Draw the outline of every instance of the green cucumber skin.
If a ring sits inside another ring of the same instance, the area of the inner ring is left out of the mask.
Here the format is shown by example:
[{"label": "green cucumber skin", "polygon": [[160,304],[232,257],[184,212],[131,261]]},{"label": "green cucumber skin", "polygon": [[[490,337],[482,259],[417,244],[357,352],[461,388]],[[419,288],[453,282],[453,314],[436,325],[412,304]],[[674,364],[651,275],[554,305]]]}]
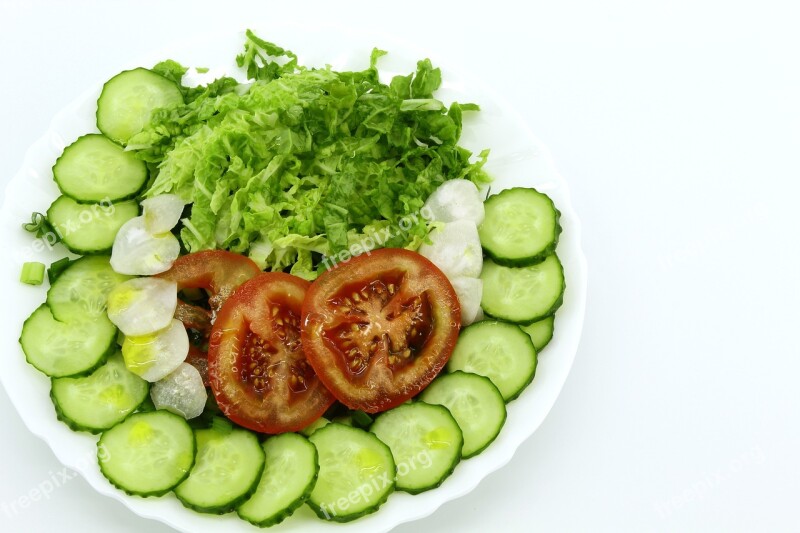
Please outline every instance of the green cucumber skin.
[{"label": "green cucumber skin", "polygon": [[[504,398],[505,403],[507,404],[519,397],[522,393],[532,382],[535,377],[538,366],[538,352],[529,335],[520,328],[527,338],[527,341],[530,345],[534,353],[534,358],[533,371],[529,377],[520,388],[517,392],[507,398]],[[499,320],[491,318],[486,318],[486,319],[476,322],[470,325],[462,331],[462,334],[469,329],[482,324],[495,323],[500,323],[519,326],[518,324],[504,320]],[[467,373],[476,373],[460,370],[456,370],[450,373],[462,372]],[[483,376],[490,380],[492,380],[487,376]]]},{"label": "green cucumber skin", "polygon": [[[392,478],[389,490],[385,494],[381,499],[376,502],[374,506],[370,507],[359,512],[347,515],[343,515],[335,514],[331,515],[318,506],[309,498],[306,503],[315,513],[320,519],[331,522],[346,523],[376,512],[388,499],[391,494],[396,491],[396,464],[395,466],[395,474]],[[318,433],[326,429],[338,426],[345,427],[350,427],[334,422],[318,430],[314,433]],[[387,445],[375,437],[378,442],[388,451],[389,456],[393,458],[391,451]]]},{"label": "green cucumber skin", "polygon": [[[243,495],[226,504],[213,507],[205,507],[193,504],[182,498],[176,493],[176,497],[181,503],[185,507],[199,513],[204,514],[223,515],[235,510],[240,505],[246,501],[252,496],[256,489],[260,480],[261,475],[265,466],[262,464],[258,471],[255,482],[252,485]],[[187,479],[184,478],[181,483]],[[178,486],[176,485],[172,490]]]},{"label": "green cucumber skin", "polygon": [[545,313],[531,320],[519,321],[514,321],[504,317],[500,314],[494,314],[487,310],[483,309],[485,315],[487,319],[493,319],[523,326],[527,326],[544,319],[554,316],[563,303],[563,297],[566,287],[564,283],[561,295],[549,310]]},{"label": "green cucumber skin", "polygon": [[396,481],[393,480],[391,486],[391,490],[387,492],[385,496],[381,499],[372,507],[364,510],[360,512],[348,515],[333,514],[332,516],[317,506],[309,499],[305,503],[314,511],[318,518],[330,522],[345,523],[353,521],[364,516],[366,516],[375,512],[387,501],[389,497],[396,490]]},{"label": "green cucumber skin", "polygon": [[[567,287],[563,265],[559,259],[559,264],[561,268],[561,277],[562,281],[560,294],[549,310],[533,318],[520,321],[514,320],[504,316],[500,313],[495,313],[484,307],[481,307],[486,317],[523,326],[527,326],[533,324],[533,323],[555,315],[555,314],[562,305]],[[548,258],[544,257],[541,262]]]},{"label": "green cucumber skin", "polygon": [[[196,512],[204,514],[208,514],[223,515],[235,510],[240,505],[249,499],[257,489],[259,483],[265,467],[265,461],[262,460],[254,481],[248,489],[240,496],[229,502],[218,506],[206,507],[194,504],[181,497],[176,490],[184,480],[188,478],[191,473],[191,468],[185,478],[171,489],[183,506]],[[196,434],[196,429],[191,432],[195,438],[195,463],[196,461],[198,452]],[[249,433],[256,434],[251,431],[243,428],[239,431],[245,431]]]},{"label": "green cucumber skin", "polygon": [[[51,378],[60,378],[65,377],[76,378],[88,376],[107,362],[107,360],[116,350],[115,342],[112,342],[104,353],[93,366],[85,370],[72,374],[67,375],[51,376],[49,375],[32,363],[26,353],[26,362],[38,371]],[[20,343],[21,345],[21,338]]]},{"label": "green cucumber skin", "polygon": [[[100,202],[98,201],[89,201],[81,200],[73,194],[71,194],[63,189],[56,172],[58,164],[64,154],[62,154],[56,161],[52,168],[54,180],[62,195],[69,197],[76,201],[77,203],[89,205]],[[126,195],[108,199],[113,203],[134,199],[144,192],[149,181],[149,172],[145,166],[146,177],[139,188],[135,191]],[[81,136],[74,141],[70,146],[76,144],[84,138],[94,136],[101,136],[118,145],[115,141],[102,134],[94,133],[89,133]]]},{"label": "green cucumber skin", "polygon": [[[111,83],[115,81],[121,75],[139,70],[143,70],[161,78],[167,82],[172,84],[180,94],[180,90],[177,84],[158,74],[149,69],[141,67],[134,68],[122,71],[113,76],[104,83],[97,101],[98,105],[95,114],[95,123],[99,131],[110,140],[124,147],[127,145],[129,139],[119,139],[115,138],[104,130],[107,126],[104,122],[101,116],[101,102],[104,96],[108,97],[107,89]],[[181,95],[181,103],[185,103],[185,99]]]},{"label": "green cucumber skin", "polygon": [[237,511],[237,515],[242,519],[258,527],[267,528],[279,524],[289,517],[304,504],[307,503],[309,497],[315,485],[318,476],[319,466],[317,463],[316,473],[312,481],[307,488],[303,495],[281,511],[263,521],[253,521]]},{"label": "green cucumber skin", "polygon": [[[100,434],[104,431],[110,429],[110,427],[104,428],[94,428],[82,425],[69,418],[63,411],[54,393],[52,383],[53,379],[51,377],[51,386],[50,397],[55,409],[57,419],[67,425],[72,430],[78,432],[87,432],[93,434]],[[149,397],[149,392],[136,407],[124,417],[116,422],[114,425],[124,422],[127,418],[136,413]]]},{"label": "green cucumber skin", "polygon": [[[187,501],[176,494],[176,496],[183,506],[196,512],[206,514],[223,515],[235,510],[240,505],[249,499],[255,491],[258,485],[264,467],[262,463],[261,467],[258,471],[258,476],[256,476],[256,480],[248,490],[243,495],[229,503],[220,506],[212,507],[205,507],[193,504]],[[185,479],[181,481],[182,483]]]},{"label": "green cucumber skin", "polygon": [[[496,433],[485,445],[469,454],[465,455],[462,455],[462,461],[477,456],[490,446],[497,438],[501,432],[507,419],[507,409],[504,409],[501,421],[500,421],[498,429]],[[484,376],[460,370],[458,370],[451,372],[447,375],[456,375],[461,374],[468,375],[472,375],[485,380],[487,382],[497,391],[498,398],[505,403],[505,401],[496,386],[492,383],[490,379]]]},{"label": "green cucumber skin", "polygon": [[[88,248],[81,248],[69,242],[68,234],[63,237],[61,237],[59,242],[69,251],[74,254],[83,256],[110,255],[113,245],[113,240],[111,245],[106,247]],[[101,204],[96,202],[86,203],[82,203],[67,195],[62,195],[65,197],[73,200],[82,205],[99,205]],[[57,198],[51,205],[46,214],[47,218],[51,219],[51,209],[59,199]],[[132,201],[129,199],[112,202],[112,205]],[[141,208],[139,208],[137,216],[141,214]]]},{"label": "green cucumber skin", "polygon": [[[258,527],[264,528],[273,526],[282,522],[291,515],[307,501],[316,484],[320,469],[318,457],[318,452],[314,446],[315,470],[313,477],[304,491],[303,494],[281,511],[262,521],[255,521],[248,518],[240,513],[237,507],[237,513],[239,517]],[[256,482],[256,487],[259,485]]]},{"label": "green cucumber skin", "polygon": [[[193,460],[183,477],[175,483],[175,485],[164,490],[145,493],[131,491],[124,487],[119,485],[108,476],[104,470],[100,461],[102,445],[102,439],[98,440],[97,445],[97,453],[99,468],[101,473],[114,487],[130,496],[136,496],[144,498],[153,497],[160,497],[170,492],[188,477],[195,463],[197,454],[197,445],[193,430],[192,432]],[[133,414],[144,414],[142,412]]]},{"label": "green cucumber skin", "polygon": [[[105,351],[96,362],[93,366],[82,371],[67,375],[52,376],[48,374],[34,364],[25,350],[22,341],[22,333],[18,340],[18,341],[22,350],[26,358],[26,362],[38,371],[51,378],[70,377],[83,377],[90,374],[106,363],[107,359],[116,351],[116,336],[112,337],[111,341]],[[24,331],[26,324],[32,319],[34,314],[42,307],[48,305],[47,303],[43,303],[24,321],[22,331]]]},{"label": "green cucumber skin", "polygon": [[[523,326],[523,330],[531,336],[533,342],[537,352],[537,355],[549,344],[553,337],[555,330],[554,323],[554,319],[555,315],[551,315],[550,317],[546,317],[539,321],[533,323],[529,325]],[[537,347],[537,344],[530,332],[527,328],[534,326],[538,322],[544,321],[545,320],[550,320],[551,322],[548,329],[548,335]]]},{"label": "green cucumber skin", "polygon": [[[552,241],[545,249],[538,253],[528,257],[513,259],[498,255],[483,246],[483,252],[496,263],[503,266],[512,267],[521,267],[534,265],[543,261],[556,250],[560,236],[563,230],[560,223],[561,213],[549,196],[539,193],[548,198],[555,214],[555,220],[554,233]],[[513,191],[519,189],[529,189],[524,187],[514,187],[503,191],[488,198],[485,203],[489,203],[505,191]]]},{"label": "green cucumber skin", "polygon": [[[413,489],[396,486],[397,490],[414,495],[422,493],[439,487],[450,477],[463,458],[463,455],[460,451],[446,472],[440,477],[438,481],[428,486],[417,489]],[[423,403],[446,411],[454,421],[460,432],[461,430],[451,412],[444,405],[428,403],[420,400],[416,400],[411,403]],[[463,451],[463,433],[461,433],[461,448]],[[408,404],[400,404],[404,406]]]}]

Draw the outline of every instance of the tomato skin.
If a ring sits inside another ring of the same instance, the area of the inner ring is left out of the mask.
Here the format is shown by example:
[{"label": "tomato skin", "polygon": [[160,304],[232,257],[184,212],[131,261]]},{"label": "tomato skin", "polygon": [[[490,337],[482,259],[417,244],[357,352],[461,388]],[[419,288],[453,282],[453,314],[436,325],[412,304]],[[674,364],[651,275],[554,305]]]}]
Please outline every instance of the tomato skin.
[{"label": "tomato skin", "polygon": [[300,315],[303,298],[310,284],[306,280],[284,273],[272,272],[260,274],[241,285],[219,311],[210,336],[208,355],[208,374],[211,387],[222,413],[238,425],[263,433],[274,434],[300,430],[319,418],[335,400],[320,381],[307,361],[300,343]]},{"label": "tomato skin", "polygon": [[[243,283],[261,272],[260,268],[248,257],[224,250],[204,250],[179,257],[170,269],[156,276],[165,279],[176,282],[178,291],[185,289],[204,289],[209,292],[209,310],[186,302],[179,298],[174,317],[182,322],[186,329],[196,330],[205,340],[209,336],[217,313],[230,295]],[[198,348],[192,347],[186,362],[198,369],[206,387],[208,384],[206,353]]]},{"label": "tomato skin", "polygon": [[409,400],[426,387],[444,367],[453,351],[460,327],[460,306],[454,290],[445,275],[431,262],[417,253],[402,249],[380,249],[356,257],[324,273],[312,284],[303,303],[302,316],[302,344],[308,360],[323,383],[339,401],[350,408],[372,413],[382,412]]},{"label": "tomato skin", "polygon": [[179,257],[170,269],[156,276],[177,282],[179,291],[188,288],[198,288],[205,289],[210,292],[209,301],[212,312],[216,313],[222,306],[227,298],[244,282],[261,273],[261,269],[250,259],[243,255],[223,250],[204,250]]}]

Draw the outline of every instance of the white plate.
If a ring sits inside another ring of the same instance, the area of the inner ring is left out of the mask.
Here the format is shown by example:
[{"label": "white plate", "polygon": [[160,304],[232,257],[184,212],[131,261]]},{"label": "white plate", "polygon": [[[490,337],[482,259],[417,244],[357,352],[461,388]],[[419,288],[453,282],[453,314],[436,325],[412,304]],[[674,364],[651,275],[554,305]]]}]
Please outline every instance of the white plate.
[{"label": "white plate", "polygon": [[[541,356],[535,380],[508,408],[508,420],[496,441],[480,455],[460,464],[440,488],[415,496],[396,492],[378,512],[344,526],[350,533],[387,531],[399,524],[427,516],[443,504],[469,492],[485,477],[508,462],[520,444],[540,426],[563,386],[576,353],[583,322],[586,293],[586,264],[580,246],[580,225],[571,205],[567,185],[556,171],[548,153],[519,118],[511,106],[472,78],[449,71],[445,59],[430,51],[420,51],[396,39],[328,27],[298,29],[286,26],[256,32],[299,53],[301,64],[312,66],[332,65],[336,69],[365,69],[372,45],[391,51],[379,64],[384,74],[411,72],[417,59],[429,56],[443,71],[444,85],[436,95],[447,103],[453,100],[480,103],[482,112],[466,116],[462,144],[472,149],[492,148],[488,171],[496,178],[492,191],[515,186],[533,186],[551,196],[562,213],[563,232],[557,250],[565,268],[567,287],[564,303],[557,316],[555,337]],[[95,462],[95,436],[73,432],[57,420],[49,397],[49,379],[28,366],[17,341],[24,320],[45,298],[46,286],[30,287],[17,282],[23,261],[34,260],[47,264],[67,254],[59,244],[53,250],[19,228],[34,211],[44,212],[59,193],[52,180],[51,167],[64,148],[82,134],[96,131],[94,120],[95,103],[103,81],[116,72],[99,73],[98,83],[64,109],[53,120],[48,132],[28,150],[22,168],[8,184],[0,225],[5,244],[0,271],[0,291],[13,306],[8,305],[5,320],[0,321],[1,338],[0,379],[28,429],[48,443],[62,464],[80,473],[99,492],[116,499],[141,516],[156,519],[182,531],[226,533],[257,531],[233,514],[222,516],[202,515],[186,509],[172,496],[146,499],[128,496],[112,487],[100,474]],[[233,59],[243,44],[243,34],[239,32],[178,43],[150,56],[118,67],[149,66],[162,59],[173,58],[187,65],[212,67],[216,72],[237,73]],[[319,521],[307,507],[302,508],[273,531],[328,530],[343,526]]]}]

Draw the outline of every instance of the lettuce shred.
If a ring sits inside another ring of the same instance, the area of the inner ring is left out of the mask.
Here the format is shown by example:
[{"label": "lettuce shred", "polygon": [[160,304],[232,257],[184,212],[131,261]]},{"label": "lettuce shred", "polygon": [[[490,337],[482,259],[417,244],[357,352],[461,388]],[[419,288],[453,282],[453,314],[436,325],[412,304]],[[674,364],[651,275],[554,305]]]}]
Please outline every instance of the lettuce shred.
[{"label": "lettuce shred", "polygon": [[236,59],[251,83],[243,84],[228,76],[204,86],[186,87],[180,83],[187,69],[174,61],[162,61],[152,70],[176,82],[184,93],[184,105],[156,110],[148,127],[131,139],[128,147],[149,164],[155,176],[145,195],[175,193],[192,204],[190,214],[183,222],[180,237],[188,251],[222,248],[249,255],[265,269],[286,270],[311,280],[316,276],[322,257],[336,254],[383,229],[404,222],[403,231],[395,232],[381,246],[407,246],[424,240],[428,227],[425,218],[407,216],[419,212],[428,196],[446,179],[465,178],[480,184],[490,181],[482,167],[488,155],[488,149],[475,156],[459,145],[463,112],[477,110],[477,105],[453,103],[448,107],[432,96],[442,83],[441,72],[426,59],[418,62],[416,72],[380,83],[376,63],[385,52],[374,49],[367,70],[346,72],[300,67],[296,54],[261,39],[248,30],[244,50]]}]

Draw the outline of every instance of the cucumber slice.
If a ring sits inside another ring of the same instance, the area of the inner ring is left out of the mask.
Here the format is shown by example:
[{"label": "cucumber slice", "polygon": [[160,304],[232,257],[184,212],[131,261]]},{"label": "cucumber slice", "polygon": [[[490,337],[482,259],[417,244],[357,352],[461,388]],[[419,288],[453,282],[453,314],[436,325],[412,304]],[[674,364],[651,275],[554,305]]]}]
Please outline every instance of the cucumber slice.
[{"label": "cucumber slice", "polygon": [[166,411],[152,411],[133,414],[124,421],[103,433],[98,442],[98,460],[101,472],[113,485],[131,495],[148,496],[161,496],[179,484],[188,476],[194,462],[196,446],[194,435],[189,425],[182,417]]},{"label": "cucumber slice", "polygon": [[238,516],[259,527],[268,527],[279,523],[289,516],[306,501],[315,485],[319,469],[316,448],[306,439],[296,433],[286,433],[268,439],[262,444],[265,457],[265,467],[255,493],[244,503],[237,508]]},{"label": "cucumber slice", "polygon": [[73,253],[85,255],[107,252],[111,250],[116,236],[120,228],[129,220],[138,216],[139,207],[136,201],[131,200],[113,204],[82,204],[77,202],[69,196],[59,196],[48,209],[47,214],[48,221],[52,224],[61,238],[61,242]]},{"label": "cucumber slice", "polygon": [[347,522],[376,511],[388,498],[395,488],[396,466],[390,449],[372,433],[337,423],[331,423],[313,433],[309,439],[315,446],[319,455],[319,475],[315,486],[308,500],[308,504],[320,518],[340,522]]},{"label": "cucumber slice", "polygon": [[517,268],[501,266],[490,260],[486,260],[481,275],[483,282],[483,291],[481,305],[485,313],[493,317],[521,324],[529,324],[554,314],[563,301],[565,286],[563,268],[557,256],[554,254],[547,257],[543,262],[530,266]]},{"label": "cucumber slice", "polygon": [[522,326],[522,329],[530,336],[538,355],[538,353],[549,343],[552,338],[554,330],[554,316],[551,316],[526,326]]},{"label": "cucumber slice", "polygon": [[484,204],[485,210],[485,217],[479,228],[481,244],[488,255],[497,263],[508,266],[525,266],[539,262],[555,250],[561,230],[559,222],[560,214],[550,198],[532,188],[511,188],[489,197]]},{"label": "cucumber slice", "polygon": [[80,202],[114,202],[134,197],[146,183],[148,176],[146,164],[131,152],[127,152],[119,145],[100,134],[89,134],[81,137],[65,149],[53,168],[54,179],[62,193]]},{"label": "cucumber slice", "polygon": [[331,423],[331,421],[323,417],[321,417],[315,421],[305,428],[301,429],[299,433],[307,437],[309,437],[317,430]]},{"label": "cucumber slice", "polygon": [[515,399],[533,379],[537,364],[537,356],[535,348],[529,336],[518,325],[492,320],[485,320],[469,326],[462,331],[447,366],[448,373],[460,370],[488,377],[500,391],[506,402]]},{"label": "cucumber slice", "polygon": [[101,315],[94,318],[73,321],[67,324],[56,320],[47,304],[41,304],[24,323],[19,341],[26,356],[27,362],[43,373],[51,377],[79,376],[89,373],[103,363],[108,355],[116,348],[116,329],[106,316]]},{"label": "cucumber slice", "polygon": [[110,428],[119,423],[138,408],[147,397],[149,386],[147,382],[127,370],[120,354],[116,353],[108,358],[107,362],[88,376],[77,378],[58,378],[51,381],[51,398],[56,409],[57,417],[74,430],[97,433]]},{"label": "cucumber slice", "polygon": [[132,70],[124,71],[111,78],[104,86],[97,103],[97,125],[100,131],[112,140],[120,144],[126,144],[131,137],[142,130],[149,122],[154,109],[183,104],[183,97],[177,86],[171,81],[149,70],[142,68],[137,68]]},{"label": "cucumber slice", "polygon": [[196,461],[188,478],[175,488],[174,492],[183,505],[198,512],[222,514],[230,511],[249,498],[260,480],[265,460],[264,452],[255,434],[247,430],[212,424],[211,428],[196,430],[197,452]]},{"label": "cucumber slice", "polygon": [[390,447],[397,467],[397,489],[414,494],[438,487],[453,471],[461,458],[463,439],[462,431],[456,421],[448,410],[440,405],[433,405],[421,402],[401,405],[380,415],[369,430]]},{"label": "cucumber slice", "polygon": [[116,273],[110,266],[108,256],[91,256],[82,258],[70,264],[59,276],[51,286],[47,294],[47,303],[50,307],[56,320],[66,322],[101,317],[107,318],[106,307],[109,292],[118,284],[132,277]]},{"label": "cucumber slice", "polygon": [[506,419],[506,406],[502,396],[497,388],[488,378],[480,375],[457,371],[450,374],[441,375],[423,391],[419,398],[426,403],[443,405],[448,409],[462,430],[464,441],[462,453],[464,459],[477,455],[489,445],[498,435]]}]

